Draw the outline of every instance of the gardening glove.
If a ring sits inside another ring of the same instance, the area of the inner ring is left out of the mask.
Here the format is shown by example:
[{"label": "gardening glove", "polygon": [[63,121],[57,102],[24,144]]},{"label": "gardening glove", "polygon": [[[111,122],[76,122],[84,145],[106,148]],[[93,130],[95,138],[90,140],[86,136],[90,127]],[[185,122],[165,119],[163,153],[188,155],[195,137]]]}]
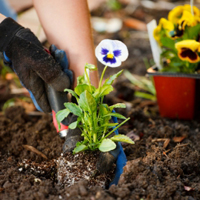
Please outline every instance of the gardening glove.
[{"label": "gardening glove", "polygon": [[[71,129],[69,127],[68,131],[67,136],[66,134],[65,141],[63,147],[63,153],[69,152],[74,151],[72,150],[76,147],[76,143],[82,141],[83,139],[83,137],[81,135],[81,130],[79,128]],[[72,115],[70,119],[70,124],[76,121],[77,121],[77,116],[73,115]]]},{"label": "gardening glove", "polygon": [[126,156],[123,150],[122,146],[120,142],[118,142],[116,143],[116,147],[114,150],[107,152],[101,152],[99,158],[97,162],[97,171],[98,169],[100,173],[105,173],[112,170],[114,162],[115,163],[116,163],[115,175],[113,179],[110,184],[110,186],[113,184],[117,185],[121,174],[123,173],[123,168],[126,164],[127,161]]},{"label": "gardening glove", "polygon": [[[126,156],[123,150],[122,146],[120,142],[118,142],[116,143],[116,147],[115,149],[108,152],[101,152],[97,164],[97,169],[101,172],[99,173],[104,173],[109,171],[112,170],[113,164],[116,163],[115,175],[109,186],[110,186],[113,184],[117,185],[121,174],[123,173],[123,168],[126,164],[127,161]],[[112,119],[114,123],[117,123],[117,118],[113,116]],[[115,131],[116,136],[117,135],[119,134],[118,129],[115,130]],[[113,112],[115,112],[114,109]]]},{"label": "gardening glove", "polygon": [[6,61],[9,60],[14,71],[15,71],[23,85],[31,92],[35,99],[39,107],[45,112],[50,112],[51,110],[46,92],[46,85],[50,86],[56,91],[62,92],[66,88],[70,88],[70,79],[68,75],[63,71],[61,67],[51,55],[45,51],[42,45],[34,34],[30,30],[23,27],[10,18],[6,18],[0,25],[0,51],[3,52]]}]

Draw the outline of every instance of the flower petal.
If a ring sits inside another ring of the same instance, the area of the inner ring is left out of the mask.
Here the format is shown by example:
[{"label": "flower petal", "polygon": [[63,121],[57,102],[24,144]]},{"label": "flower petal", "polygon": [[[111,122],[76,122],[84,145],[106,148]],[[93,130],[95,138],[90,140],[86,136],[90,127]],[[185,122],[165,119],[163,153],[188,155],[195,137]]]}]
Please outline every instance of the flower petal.
[{"label": "flower petal", "polygon": [[109,50],[104,48],[101,49],[101,54],[103,55],[107,55],[109,52]]},{"label": "flower petal", "polygon": [[200,45],[200,43],[194,40],[185,40],[178,42],[175,44],[175,48],[178,50],[182,48],[187,48],[192,50],[193,51],[197,51],[199,49]]},{"label": "flower petal", "polygon": [[183,60],[187,61],[191,63],[194,63],[199,62],[199,57],[197,53],[200,47],[200,43],[194,40],[182,40],[184,41],[177,42],[175,45],[175,47],[178,51],[178,55],[181,60]]},{"label": "flower petal", "polygon": [[114,50],[113,53],[115,57],[117,57],[121,56],[121,50]]},{"label": "flower petal", "polygon": [[191,27],[196,25],[198,21],[197,22],[196,18],[191,14],[192,13],[186,10],[184,10],[182,16],[178,22],[179,26],[181,26],[181,28],[179,28],[184,30],[186,25],[188,26],[192,26]]},{"label": "flower petal", "polygon": [[116,40],[112,40],[112,43],[113,53],[116,51],[121,51],[121,54],[117,56],[122,62],[126,60],[128,56],[128,50],[125,44],[120,41]]},{"label": "flower petal", "polygon": [[159,22],[159,26],[162,28],[168,30],[166,31],[170,31],[174,30],[174,26],[172,22],[164,18],[161,18]]},{"label": "flower petal", "polygon": [[178,6],[176,7],[169,12],[168,16],[168,20],[175,24],[177,24],[178,21],[182,15],[182,14],[184,7],[182,6]]},{"label": "flower petal", "polygon": [[199,62],[199,56],[197,55],[198,54],[189,49],[182,49],[178,52],[178,56],[179,56],[181,60],[189,61],[191,63],[195,63]]},{"label": "flower petal", "polygon": [[[200,17],[198,16],[200,16],[200,12],[198,8],[195,6],[193,6],[193,8],[194,16]],[[187,4],[186,3],[183,7],[183,10],[187,10],[187,11],[191,12],[191,5]]]}]

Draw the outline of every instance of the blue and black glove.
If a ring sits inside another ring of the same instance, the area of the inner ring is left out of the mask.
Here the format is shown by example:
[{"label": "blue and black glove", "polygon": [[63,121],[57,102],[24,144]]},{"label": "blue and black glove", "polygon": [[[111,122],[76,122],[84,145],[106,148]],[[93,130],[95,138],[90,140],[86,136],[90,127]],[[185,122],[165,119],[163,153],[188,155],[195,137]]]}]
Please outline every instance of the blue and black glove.
[{"label": "blue and black glove", "polygon": [[70,88],[72,84],[70,76],[63,70],[60,64],[62,63],[57,62],[56,55],[62,55],[58,53],[54,47],[53,48],[54,57],[45,51],[42,45],[35,35],[28,29],[23,27],[10,18],[6,18],[0,25],[0,50],[4,55],[5,61],[9,61],[10,64],[15,72],[18,76],[21,82],[30,92],[33,99],[35,99],[35,103],[37,102],[38,106],[42,111],[51,113],[52,109],[49,102],[48,97],[46,86],[48,86],[59,92],[63,92],[65,88]]}]

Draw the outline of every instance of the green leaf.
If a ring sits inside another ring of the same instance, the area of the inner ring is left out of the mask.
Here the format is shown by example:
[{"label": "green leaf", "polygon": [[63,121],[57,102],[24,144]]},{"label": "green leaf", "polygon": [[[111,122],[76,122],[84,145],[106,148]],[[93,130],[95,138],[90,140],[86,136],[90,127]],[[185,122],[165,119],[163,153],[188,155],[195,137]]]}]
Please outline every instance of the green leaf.
[{"label": "green leaf", "polygon": [[197,26],[190,27],[186,27],[186,28],[182,37],[183,40],[188,39],[190,39],[197,40],[198,34],[199,36],[200,28],[200,24],[195,25]]},{"label": "green leaf", "polygon": [[115,104],[109,107],[111,111],[112,110],[115,108],[126,108],[126,105],[123,103],[119,103]]},{"label": "green leaf", "polygon": [[101,117],[113,116],[116,117],[120,119],[125,119],[127,118],[122,115],[118,113],[111,113],[107,114]]},{"label": "green leaf", "polygon": [[117,0],[108,0],[110,1],[106,1],[106,3],[108,7],[109,8],[114,11],[120,10],[122,8],[122,4]]},{"label": "green leaf", "polygon": [[86,145],[82,144],[74,148],[73,153],[79,153],[79,152],[87,150],[88,148]]},{"label": "green leaf", "polygon": [[[86,84],[81,84],[77,86],[76,86],[74,90],[76,94],[80,96],[80,94],[87,90],[88,91],[90,91],[90,86]],[[91,87],[94,92],[95,88],[94,85],[93,87],[92,85]]]},{"label": "green leaf", "polygon": [[87,111],[92,112],[96,110],[96,102],[93,96],[86,90],[87,91],[83,91],[85,92],[81,93],[80,97],[79,102],[80,107],[85,111]]},{"label": "green leaf", "polygon": [[110,139],[105,139],[100,143],[99,150],[103,152],[107,152],[112,150],[116,148],[116,144]]},{"label": "green leaf", "polygon": [[60,122],[68,116],[70,112],[68,109],[64,109],[59,111],[56,113],[56,118],[58,122]]},{"label": "green leaf", "polygon": [[117,123],[105,123],[101,126],[104,127],[114,127],[119,124]]},{"label": "green leaf", "polygon": [[126,77],[127,78],[128,78],[131,83],[141,89],[149,92],[153,94],[154,96],[156,92],[155,93],[155,88],[152,81],[143,76],[139,76],[131,74],[127,69],[126,71],[125,69],[124,74]]},{"label": "green leaf", "polygon": [[110,138],[112,141],[117,142],[124,142],[132,144],[135,144],[134,141],[133,141],[128,137],[125,135],[120,134],[116,135]]},{"label": "green leaf", "polygon": [[82,111],[80,107],[79,109],[79,105],[78,107],[75,103],[67,102],[68,103],[64,103],[65,107],[69,109],[74,115],[76,115],[80,117],[82,117]]},{"label": "green leaf", "polygon": [[109,77],[109,79],[106,79],[105,84],[104,82],[105,86],[107,84],[111,85],[116,78],[122,74],[123,70],[122,70],[117,73]]},{"label": "green leaf", "polygon": [[163,46],[169,48],[173,50],[175,50],[175,41],[172,39],[168,37],[161,37],[161,39],[160,40]]},{"label": "green leaf", "polygon": [[8,107],[16,105],[15,104],[15,98],[12,98],[8,100],[4,103],[3,108],[2,110],[5,111]]},{"label": "green leaf", "polygon": [[112,91],[113,91],[113,87],[110,85],[103,85],[103,86],[97,89],[94,94],[93,94],[95,98],[98,98],[104,96],[108,94]]},{"label": "green leaf", "polygon": [[70,130],[71,129],[75,129],[77,127],[78,123],[78,121],[76,121],[72,123],[69,125]]},{"label": "green leaf", "polygon": [[74,97],[78,98],[78,97],[74,91],[70,89],[65,89],[64,92],[68,92],[72,94]]},{"label": "green leaf", "polygon": [[134,94],[137,98],[138,97],[151,100],[153,101],[157,101],[155,100],[157,99],[155,95],[150,94],[143,92],[137,91],[136,90]]},{"label": "green leaf", "polygon": [[85,81],[84,76],[81,76],[77,77],[77,85],[85,84]]},{"label": "green leaf", "polygon": [[90,70],[97,70],[97,67],[95,65],[91,64],[86,63],[88,64],[85,65],[85,69],[86,68]]},{"label": "green leaf", "polygon": [[106,115],[109,113],[110,113],[110,111],[107,104],[101,104],[99,108],[99,114],[98,112],[100,126],[106,123],[110,120],[110,116],[104,117]]},{"label": "green leaf", "polygon": [[99,115],[102,116],[106,115],[106,114],[110,113],[109,108],[107,104],[101,104],[99,107]]}]

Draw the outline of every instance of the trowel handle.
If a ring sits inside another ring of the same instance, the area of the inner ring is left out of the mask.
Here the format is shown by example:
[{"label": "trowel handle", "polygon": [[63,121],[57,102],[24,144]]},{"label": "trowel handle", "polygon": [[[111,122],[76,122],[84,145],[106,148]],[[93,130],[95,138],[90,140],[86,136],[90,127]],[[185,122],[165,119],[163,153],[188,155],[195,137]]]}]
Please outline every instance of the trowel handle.
[{"label": "trowel handle", "polygon": [[66,117],[61,123],[61,127],[59,130],[58,125],[56,118],[56,113],[61,110],[65,108],[64,105],[64,103],[68,101],[67,94],[66,92],[61,92],[57,91],[49,85],[46,85],[46,91],[49,103],[51,107],[52,111],[53,122],[56,129],[59,133],[61,137],[65,137],[66,136],[69,123]]}]

